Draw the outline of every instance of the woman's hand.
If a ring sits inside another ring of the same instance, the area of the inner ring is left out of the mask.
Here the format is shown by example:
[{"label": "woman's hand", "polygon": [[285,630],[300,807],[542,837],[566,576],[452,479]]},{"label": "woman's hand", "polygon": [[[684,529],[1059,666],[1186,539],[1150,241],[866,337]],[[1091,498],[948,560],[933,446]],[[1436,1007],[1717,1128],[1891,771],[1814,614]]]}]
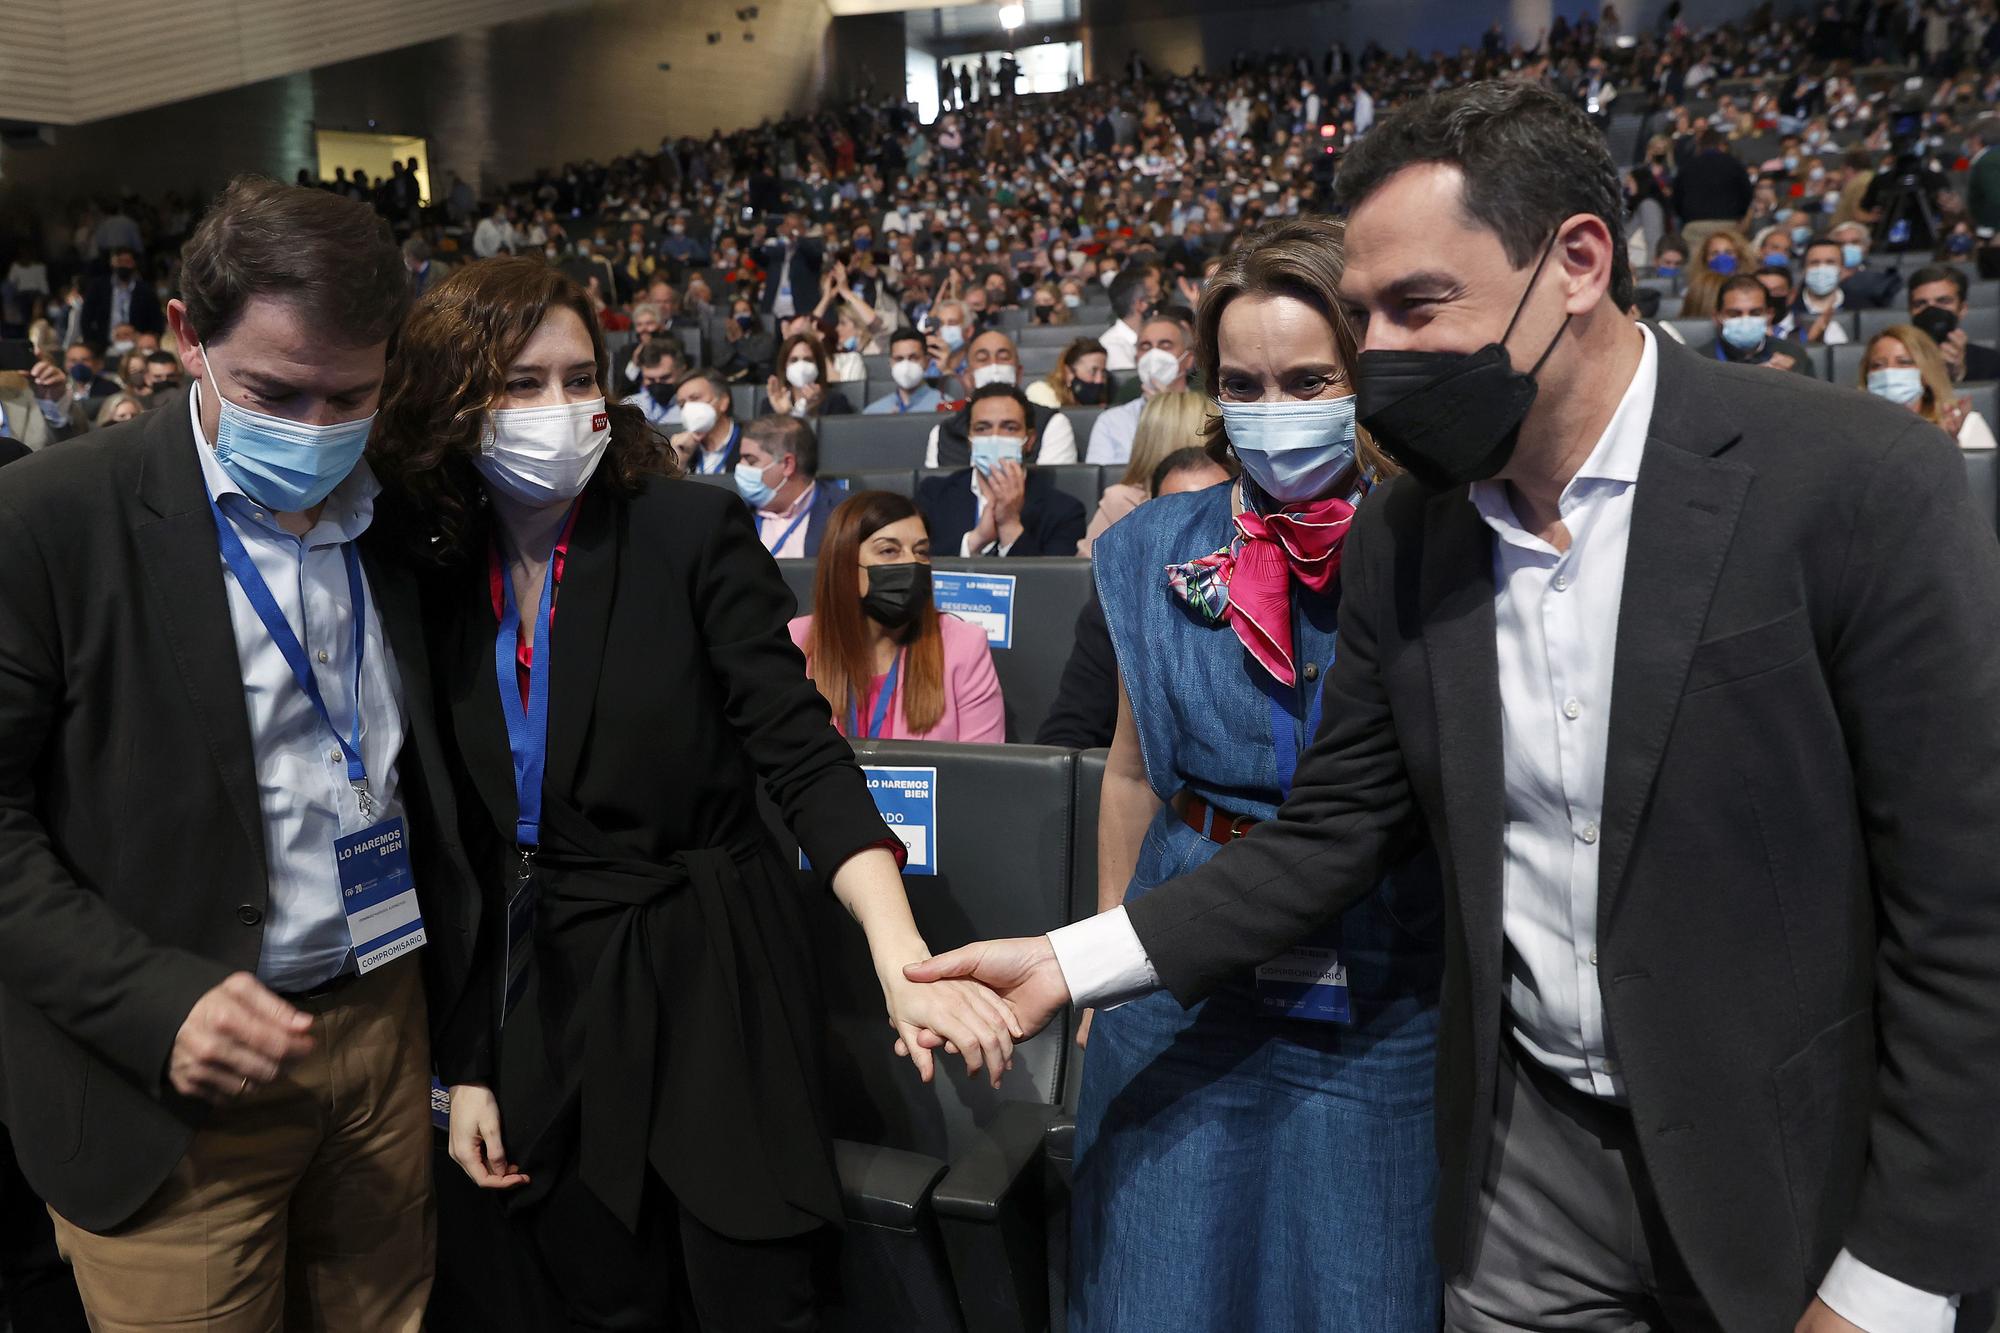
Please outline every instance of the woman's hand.
[{"label": "woman's hand", "polygon": [[1938,424],[1943,431],[1955,439],[1964,424],[1970,409],[1970,400],[1963,398],[1953,397],[1941,405]]},{"label": "woman's hand", "polygon": [[933,1049],[938,1046],[965,1059],[968,1076],[984,1069],[995,1089],[1011,1064],[1014,1042],[1026,1036],[1010,1005],[982,984],[968,981],[945,981],[923,985],[906,979],[900,966],[883,971],[880,978],[891,1025],[897,1032],[896,1054],[909,1058],[927,1084],[933,1078]]},{"label": "woman's hand", "polygon": [[497,1100],[490,1088],[480,1084],[461,1084],[452,1087],[448,1140],[450,1156],[480,1188],[496,1190],[509,1190],[528,1183],[530,1177],[518,1171],[507,1159],[502,1141]]},{"label": "woman's hand", "polygon": [[767,377],[766,397],[774,414],[788,414],[792,408],[792,396],[788,382],[775,375]]}]

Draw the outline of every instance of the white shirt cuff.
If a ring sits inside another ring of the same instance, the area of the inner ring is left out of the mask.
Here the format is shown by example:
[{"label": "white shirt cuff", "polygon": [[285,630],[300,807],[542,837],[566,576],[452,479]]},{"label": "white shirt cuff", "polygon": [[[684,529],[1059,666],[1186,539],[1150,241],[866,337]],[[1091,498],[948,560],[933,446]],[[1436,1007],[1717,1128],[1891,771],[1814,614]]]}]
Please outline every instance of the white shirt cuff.
[{"label": "white shirt cuff", "polygon": [[1050,932],[1048,937],[1075,1005],[1108,1009],[1160,989],[1159,979],[1122,905]]},{"label": "white shirt cuff", "polygon": [[1916,1288],[1867,1266],[1843,1248],[1818,1288],[1819,1299],[1837,1314],[1869,1333],[1954,1333],[1958,1298]]}]

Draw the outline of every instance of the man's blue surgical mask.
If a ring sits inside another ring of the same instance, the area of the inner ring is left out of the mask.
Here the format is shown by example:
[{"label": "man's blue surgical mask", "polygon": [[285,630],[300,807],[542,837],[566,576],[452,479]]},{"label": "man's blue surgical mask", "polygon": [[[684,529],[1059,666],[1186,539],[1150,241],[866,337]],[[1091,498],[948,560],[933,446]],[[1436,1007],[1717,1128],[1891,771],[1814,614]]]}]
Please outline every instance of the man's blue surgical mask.
[{"label": "man's blue surgical mask", "polygon": [[775,496],[777,490],[765,482],[766,469],[746,460],[738,462],[733,473],[736,487],[746,502],[754,508],[765,508]]},{"label": "man's blue surgical mask", "polygon": [[1843,267],[1850,269],[1859,269],[1865,261],[1865,252],[1862,246],[1857,243],[1849,242],[1843,244],[1841,248]]},{"label": "man's blue surgical mask", "polygon": [[1228,439],[1244,469],[1266,495],[1284,505],[1314,499],[1328,493],[1353,464],[1355,457],[1355,395],[1340,398],[1247,403],[1221,402],[1220,409]]},{"label": "man's blue surgical mask", "polygon": [[1840,286],[1840,270],[1831,264],[1818,264],[1806,267],[1804,278],[1805,287],[1813,296],[1821,298],[1829,296]]},{"label": "man's blue surgical mask", "polygon": [[376,413],[351,421],[322,425],[311,425],[250,410],[227,399],[217,388],[210,353],[203,347],[204,367],[210,389],[217,395],[219,414],[214,451],[217,462],[251,500],[278,513],[299,513],[317,506],[346,478],[362,457]]},{"label": "man's blue surgical mask", "polygon": [[970,442],[971,463],[982,476],[990,476],[999,462],[1008,461],[1018,463],[1022,461],[1025,441],[1023,436],[993,434],[971,437]]},{"label": "man's blue surgical mask", "polygon": [[1740,315],[1727,318],[1722,322],[1721,335],[1725,343],[1734,350],[1741,352],[1753,351],[1764,342],[1768,329],[1768,318],[1762,315]]}]

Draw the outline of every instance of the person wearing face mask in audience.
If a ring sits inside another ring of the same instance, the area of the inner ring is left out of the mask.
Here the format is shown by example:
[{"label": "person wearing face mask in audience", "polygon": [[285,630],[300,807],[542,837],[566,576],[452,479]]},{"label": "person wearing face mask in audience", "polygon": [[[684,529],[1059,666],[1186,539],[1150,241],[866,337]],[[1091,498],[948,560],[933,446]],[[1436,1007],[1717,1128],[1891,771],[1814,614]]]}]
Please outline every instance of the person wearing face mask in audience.
[{"label": "person wearing face mask in audience", "polygon": [[1952,382],[2000,380],[2000,351],[1970,342],[1961,324],[1967,311],[1968,280],[1960,269],[1946,265],[1929,265],[1910,275],[1908,303],[1911,323],[1925,332],[1937,344]]},{"label": "person wearing face mask in audience", "polygon": [[1031,297],[1030,312],[1030,321],[1035,324],[1054,326],[1065,326],[1072,322],[1071,310],[1062,302],[1061,293],[1056,284],[1044,282],[1035,287]]},{"label": "person wearing face mask in audience", "polygon": [[635,360],[638,373],[638,389],[624,400],[626,404],[638,408],[650,423],[666,435],[680,434],[684,421],[676,395],[684,370],[684,355],[678,345],[662,342],[649,342],[640,346]]},{"label": "person wearing face mask in audience", "polygon": [[[377,522],[380,486],[361,456],[375,421],[387,346],[410,303],[408,276],[387,226],[364,204],[246,176],[230,183],[188,240],[169,319],[196,386],[184,399],[0,472],[0,544],[10,576],[0,588],[0,716],[6,719],[6,817],[0,821],[0,1062],[11,1097],[8,1127],[23,1170],[45,1199],[94,1328],[421,1329],[432,1283],[430,1072],[457,1070],[444,1046],[462,994],[454,986],[478,916],[479,885],[460,851],[433,707],[418,589]],[[344,906],[354,888],[400,872],[386,930]],[[96,762],[109,736],[122,737],[120,763]]]},{"label": "person wearing face mask in audience", "polygon": [[1714,359],[1735,364],[1765,366],[1815,377],[1806,349],[1772,335],[1772,309],[1768,291],[1754,275],[1743,274],[1730,278],[1722,287],[1713,316],[1717,337],[1701,351]]},{"label": "person wearing face mask in audience", "polygon": [[[926,443],[925,468],[961,468],[971,459],[969,402],[982,388],[995,385],[1018,388],[1021,383],[1019,354],[1010,336],[999,330],[990,330],[975,337],[967,346],[957,376],[966,397],[949,406],[955,414],[932,429]],[[1074,432],[1067,419],[1057,410],[1029,402],[1030,425],[1039,444],[1037,461],[1052,465],[1079,462]]]},{"label": "person wearing face mask in audience", "polygon": [[1862,222],[1848,221],[1834,226],[1829,233],[1830,238],[1841,245],[1842,287],[1848,308],[1869,309],[1887,308],[1895,303],[1903,291],[1902,273],[1894,269],[1868,267],[1866,261],[1871,243],[1870,227]]},{"label": "person wearing face mask in audience", "polygon": [[1045,408],[1084,407],[1100,407],[1109,402],[1114,388],[1105,368],[1106,354],[1101,344],[1095,338],[1078,338],[1065,348],[1057,364],[1048,375],[1029,384],[1026,391],[1032,404]]},{"label": "person wearing face mask in audience", "polygon": [[1147,400],[1159,394],[1188,391],[1195,363],[1192,322],[1181,308],[1167,307],[1148,317],[1142,326],[1135,378],[1140,393],[1129,401],[1105,410],[1092,426],[1085,462],[1108,466],[1125,465],[1130,455],[1139,419]]},{"label": "person wearing face mask in audience", "polygon": [[1107,352],[1107,368],[1114,372],[1131,371],[1136,367],[1138,337],[1144,314],[1157,295],[1157,279],[1154,271],[1147,265],[1136,264],[1117,272],[1109,287],[1113,321],[1098,337]]},{"label": "person wearing face mask in audience", "polygon": [[[1346,536],[1327,723],[1301,755],[1290,800],[1203,865],[1092,919],[1033,938],[977,941],[911,968],[913,977],[987,980],[1037,1032],[1067,1005],[1125,1004],[1160,988],[1195,1005],[1375,894],[1383,871],[1428,842],[1444,862],[1448,926],[1437,1046],[1436,1253],[1450,1333],[1562,1327],[1580,1333],[1650,1328],[1951,1333],[1959,1294],[1987,1291],[2000,1271],[2000,1234],[1990,1225],[2000,1065],[1969,1056],[2000,1044],[2000,870],[1983,835],[2000,790],[2000,553],[1957,450],[1935,426],[1876,398],[1722,365],[1633,323],[1617,172],[1602,131],[1558,92],[1493,79],[1408,102],[1344,155],[1334,189],[1348,225],[1337,309],[1359,314],[1358,423],[1405,472],[1360,507]],[[1317,1135],[1248,1206],[1291,1192],[1336,1215],[1301,1177],[1337,1135]],[[1235,1271],[1322,1272],[1327,1262],[1275,1263],[1265,1248]],[[1206,1241],[1272,1234],[1225,1213]],[[1149,505],[1105,536],[1105,551],[1159,506]],[[1171,1273],[1141,1310],[1171,1309]],[[1354,1241],[1299,1251],[1323,1259],[1357,1252]],[[1143,1251],[1097,1248],[1113,1264]]]},{"label": "person wearing face mask in audience", "polygon": [[554,1286],[572,1328],[817,1328],[815,1266],[842,1214],[818,1086],[819,1005],[798,883],[757,812],[760,778],[834,894],[861,925],[882,977],[889,1017],[923,1075],[932,1072],[918,1029],[944,1037],[995,1078],[1011,1052],[1004,1008],[971,988],[930,1003],[893,975],[897,962],[926,955],[897,876],[900,847],[876,813],[859,770],[784,632],[793,602],[739,499],[672,478],[672,460],[635,410],[607,401],[608,356],[581,290],[540,264],[498,261],[463,268],[416,308],[401,334],[372,451],[408,560],[425,571],[424,601],[468,853],[488,876],[487,929],[470,962],[469,1006],[451,1099],[450,1155],[476,1186],[506,1195],[505,1224]]},{"label": "person wearing face mask in audience", "polygon": [[941,341],[947,355],[938,363],[944,374],[955,374],[966,356],[967,345],[975,331],[972,315],[964,302],[954,297],[942,297],[930,307],[929,315],[935,334]]},{"label": "person wearing face mask in audience", "polygon": [[116,341],[115,330],[121,325],[129,325],[134,330],[159,334],[165,327],[163,311],[153,284],[140,275],[137,256],[132,250],[121,247],[110,252],[110,274],[91,281],[84,297],[80,327],[83,339],[101,344]]},{"label": "person wearing face mask in audience", "polygon": [[1859,374],[1858,386],[1876,396],[1905,407],[1953,437],[1962,449],[1992,450],[1996,440],[1989,425],[1967,400],[1956,394],[1941,350],[1925,331],[1914,325],[1895,325],[1876,335],[1869,343]]},{"label": "person wearing face mask in audience", "polygon": [[713,368],[696,371],[681,382],[674,394],[680,409],[684,430],[668,440],[681,467],[689,473],[704,475],[731,475],[740,455],[741,428],[733,417],[731,389],[727,381]]},{"label": "person wearing face mask in audience", "polygon": [[781,346],[777,362],[778,370],[769,378],[757,415],[772,413],[788,414],[813,421],[824,415],[850,415],[854,409],[842,390],[827,383],[827,360],[824,348],[817,336],[810,333],[794,333]]},{"label": "person wearing face mask in audience", "polygon": [[962,415],[967,425],[969,466],[921,481],[917,498],[935,547],[959,556],[1072,556],[1087,527],[1081,503],[1058,489],[1049,475],[1032,466],[1041,460],[1034,407],[1012,382],[988,383],[974,392]]},{"label": "person wearing face mask in audience", "polygon": [[932,354],[924,335],[911,328],[904,328],[896,331],[889,339],[890,375],[895,386],[893,391],[867,404],[863,414],[905,414],[911,412],[933,412],[941,409],[943,399],[938,389],[926,382],[932,363]]},{"label": "person wearing face mask in audience", "polygon": [[1799,291],[1787,315],[1793,340],[1811,346],[1844,344],[1851,341],[1847,321],[1839,317],[1846,307],[1847,297],[1841,285],[1842,257],[1840,244],[1827,236],[1811,239],[1806,245]]},{"label": "person wearing face mask in audience", "polygon": [[778,339],[772,332],[766,329],[748,301],[739,297],[733,304],[730,317],[718,321],[711,346],[719,342],[722,349],[716,359],[716,368],[726,379],[737,382],[752,381],[769,375],[776,356]]},{"label": "person wearing face mask in audience", "polygon": [[822,486],[817,481],[818,446],[816,433],[809,424],[788,414],[758,417],[744,428],[742,455],[734,471],[735,486],[756,515],[760,541],[775,558],[808,558],[818,553],[828,517],[846,493],[836,487]]},{"label": "person wearing face mask in audience", "polygon": [[[1431,1086],[1443,921],[1436,860],[1426,853],[1313,938],[1347,969],[1343,984],[1273,984],[1273,976],[1323,978],[1327,965],[1285,956],[1269,970],[1242,968],[1191,1011],[1160,995],[1090,1016],[1077,1134],[1070,1273],[1071,1330],[1088,1333],[1136,1326],[1196,1331],[1237,1325],[1429,1333],[1437,1326],[1440,1280],[1428,1239],[1434,1176]],[[1340,309],[1342,227],[1319,218],[1282,223],[1251,236],[1226,259],[1200,306],[1200,352],[1220,409],[1200,431],[1213,461],[1241,464],[1238,483],[1147,501],[1095,540],[1095,586],[1115,651],[1120,695],[1101,803],[1097,858],[1100,908],[1138,899],[1164,880],[1202,863],[1285,800],[1298,756],[1345,701],[1329,687],[1344,539],[1356,509],[1386,465],[1354,430],[1354,335]],[[1271,1235],[1320,1260],[1306,1267],[1265,1263],[1262,1249]],[[1158,395],[1145,408],[1149,418],[1174,399]]]},{"label": "person wearing face mask in audience", "polygon": [[931,596],[931,539],[915,504],[904,496],[879,491],[854,494],[836,509],[818,554],[812,613],[790,621],[791,638],[805,656],[807,673],[827,701],[838,729],[849,738],[1002,743],[1005,738],[1005,705],[985,630],[936,609]]}]

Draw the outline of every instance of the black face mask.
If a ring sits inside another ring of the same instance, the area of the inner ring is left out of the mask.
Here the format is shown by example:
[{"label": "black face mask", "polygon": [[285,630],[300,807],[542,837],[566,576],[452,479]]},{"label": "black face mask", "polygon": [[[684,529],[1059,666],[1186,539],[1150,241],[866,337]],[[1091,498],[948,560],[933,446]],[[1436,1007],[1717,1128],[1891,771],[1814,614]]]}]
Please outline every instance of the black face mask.
[{"label": "black face mask", "polygon": [[663,410],[672,410],[676,403],[676,387],[670,383],[654,383],[646,385],[646,391],[656,405]]},{"label": "black face mask", "polygon": [[931,569],[928,563],[913,562],[868,566],[868,590],[862,600],[862,608],[868,616],[889,630],[900,630],[911,624],[930,603],[932,594]]},{"label": "black face mask", "polygon": [[1952,312],[1932,305],[1911,318],[1911,324],[1923,332],[1941,346],[1958,327],[1958,320]]},{"label": "black face mask", "polygon": [[1520,425],[1538,395],[1535,377],[1552,353],[1569,321],[1567,317],[1532,368],[1526,373],[1515,371],[1505,347],[1555,243],[1552,236],[1501,339],[1472,353],[1417,351],[1363,351],[1357,359],[1357,418],[1389,456],[1425,486],[1438,490],[1493,477],[1506,465],[1517,445]]},{"label": "black face mask", "polygon": [[1070,389],[1078,404],[1084,406],[1098,406],[1106,400],[1109,384],[1105,382],[1089,382],[1074,379],[1070,380]]}]

